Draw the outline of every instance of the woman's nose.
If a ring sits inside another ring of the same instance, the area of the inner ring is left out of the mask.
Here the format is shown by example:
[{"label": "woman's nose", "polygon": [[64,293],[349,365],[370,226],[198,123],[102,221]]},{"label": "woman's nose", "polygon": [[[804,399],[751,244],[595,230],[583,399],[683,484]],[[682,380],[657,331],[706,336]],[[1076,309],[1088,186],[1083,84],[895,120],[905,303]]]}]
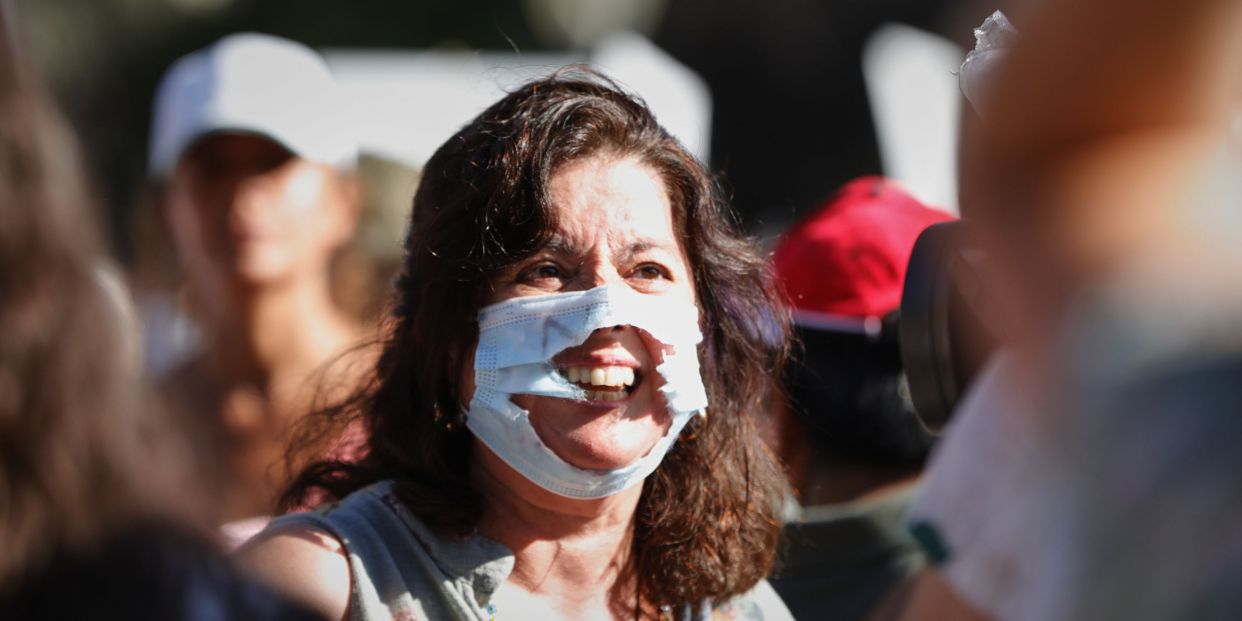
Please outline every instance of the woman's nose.
[{"label": "woman's nose", "polygon": [[603,260],[592,261],[590,267],[583,265],[582,278],[582,283],[586,289],[590,289],[602,286],[612,286],[624,284],[624,280],[620,275],[617,266],[609,261]]},{"label": "woman's nose", "polygon": [[608,284],[605,276],[597,271],[593,270],[583,274],[581,279],[582,289],[591,289]]}]

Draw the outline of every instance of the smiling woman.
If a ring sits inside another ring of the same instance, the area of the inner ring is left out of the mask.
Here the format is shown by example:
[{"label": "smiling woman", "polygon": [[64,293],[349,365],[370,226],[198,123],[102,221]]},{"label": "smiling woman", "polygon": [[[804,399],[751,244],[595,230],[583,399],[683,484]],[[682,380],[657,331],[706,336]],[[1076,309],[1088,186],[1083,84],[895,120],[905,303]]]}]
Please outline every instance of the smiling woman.
[{"label": "smiling woman", "polygon": [[418,191],[386,344],[368,389],[322,415],[303,435],[300,450],[316,452],[314,440],[359,417],[371,432],[367,457],[357,464],[319,463],[306,470],[285,496],[289,507],[324,493],[339,502],[279,519],[242,554],[261,574],[335,618],[541,619],[784,618],[789,615],[764,581],[775,553],[782,476],[750,422],[785,355],[786,328],[765,283],[764,263],[739,233],[710,175],[637,101],[597,74],[573,69],[529,84],[502,99],[444,144],[428,163]]},{"label": "smiling woman", "polygon": [[[681,299],[695,318],[693,282],[672,222],[667,190],[658,176],[640,161],[599,154],[568,163],[553,174],[547,189],[556,223],[550,244],[530,258],[500,273],[490,301],[604,287],[627,287],[643,294]],[[629,324],[593,333],[586,342],[557,354],[553,361],[567,379],[586,390],[581,401],[545,396],[515,395],[514,403],[533,414],[530,421],[540,440],[562,459],[579,468],[603,470],[621,468],[645,456],[670,427],[671,419],[653,380],[634,384],[634,379],[653,375],[654,360],[639,330]]]}]

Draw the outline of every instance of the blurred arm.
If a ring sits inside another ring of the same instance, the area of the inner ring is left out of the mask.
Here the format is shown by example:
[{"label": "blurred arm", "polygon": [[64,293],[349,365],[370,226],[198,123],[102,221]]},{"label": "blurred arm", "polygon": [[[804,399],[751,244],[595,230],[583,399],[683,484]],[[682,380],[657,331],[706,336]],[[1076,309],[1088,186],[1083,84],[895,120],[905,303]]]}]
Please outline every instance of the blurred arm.
[{"label": "blurred arm", "polygon": [[939,572],[933,569],[925,569],[917,574],[893,593],[888,598],[871,617],[869,621],[991,621],[989,617],[977,611],[957,595]]}]

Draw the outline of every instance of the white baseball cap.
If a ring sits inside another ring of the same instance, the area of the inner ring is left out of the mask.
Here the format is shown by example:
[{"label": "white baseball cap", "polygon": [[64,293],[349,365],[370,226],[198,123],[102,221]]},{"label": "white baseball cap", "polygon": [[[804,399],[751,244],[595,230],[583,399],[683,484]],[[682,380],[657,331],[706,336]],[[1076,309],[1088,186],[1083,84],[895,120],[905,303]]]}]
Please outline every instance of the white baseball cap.
[{"label": "white baseball cap", "polygon": [[344,168],[353,168],[357,158],[357,141],[351,130],[345,101],[323,58],[308,47],[295,42],[263,34],[243,33],[231,35],[176,61],[165,74],[156,93],[149,153],[149,174],[154,178],[163,178],[171,172],[186,149],[201,136],[215,132],[255,133],[271,139],[302,158]]}]

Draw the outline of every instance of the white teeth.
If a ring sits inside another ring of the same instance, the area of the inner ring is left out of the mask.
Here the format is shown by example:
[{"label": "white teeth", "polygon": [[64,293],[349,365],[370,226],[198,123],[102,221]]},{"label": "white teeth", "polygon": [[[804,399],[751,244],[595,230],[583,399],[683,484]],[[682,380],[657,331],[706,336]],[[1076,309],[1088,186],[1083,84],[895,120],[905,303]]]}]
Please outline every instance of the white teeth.
[{"label": "white teeth", "polygon": [[601,366],[597,367],[566,367],[561,370],[562,375],[570,382],[585,384],[601,387],[613,387],[620,388],[633,385],[636,380],[636,374],[633,368],[625,366]]},{"label": "white teeth", "polygon": [[605,367],[604,380],[600,385],[611,386],[623,386],[622,377],[624,372],[621,367]]}]

